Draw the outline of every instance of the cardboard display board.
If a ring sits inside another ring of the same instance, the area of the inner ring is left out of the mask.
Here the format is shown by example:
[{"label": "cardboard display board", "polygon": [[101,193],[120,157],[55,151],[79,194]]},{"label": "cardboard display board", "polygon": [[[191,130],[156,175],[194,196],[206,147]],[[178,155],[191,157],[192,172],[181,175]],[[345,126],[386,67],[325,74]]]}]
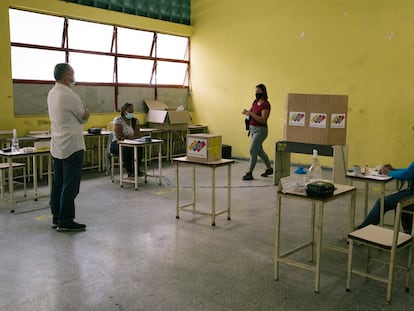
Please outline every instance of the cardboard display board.
[{"label": "cardboard display board", "polygon": [[331,145],[346,145],[346,132],[348,97],[347,95],[325,95],[303,94],[288,94],[285,125],[284,132],[284,139],[288,141],[314,144]]},{"label": "cardboard display board", "polygon": [[162,129],[186,129],[191,119],[188,111],[178,111],[174,108],[170,108],[161,101],[149,100],[145,100],[145,103],[149,109],[147,116],[147,122],[150,127]]}]

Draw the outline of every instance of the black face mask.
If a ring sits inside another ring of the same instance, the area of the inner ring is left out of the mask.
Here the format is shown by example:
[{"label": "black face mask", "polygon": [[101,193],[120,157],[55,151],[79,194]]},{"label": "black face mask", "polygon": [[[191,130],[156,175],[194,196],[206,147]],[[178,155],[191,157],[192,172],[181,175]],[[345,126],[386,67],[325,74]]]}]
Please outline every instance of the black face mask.
[{"label": "black face mask", "polygon": [[263,93],[255,93],[256,100],[257,99],[262,99],[263,97]]}]

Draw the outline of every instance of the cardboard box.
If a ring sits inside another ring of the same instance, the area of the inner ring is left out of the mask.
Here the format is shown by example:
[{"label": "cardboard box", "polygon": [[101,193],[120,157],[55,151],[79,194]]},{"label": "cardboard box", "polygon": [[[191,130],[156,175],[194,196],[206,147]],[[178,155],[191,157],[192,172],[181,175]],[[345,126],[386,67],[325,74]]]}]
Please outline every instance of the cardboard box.
[{"label": "cardboard box", "polygon": [[146,120],[149,127],[161,129],[169,129],[186,130],[191,119],[188,111],[177,111],[173,108],[169,108],[166,104],[160,101],[150,100],[145,100],[146,105],[149,109]]},{"label": "cardboard box", "polygon": [[187,143],[186,154],[188,159],[193,161],[204,162],[211,162],[221,160],[222,156],[222,135],[206,134],[188,134],[187,137]]},{"label": "cardboard box", "polygon": [[348,97],[347,95],[326,95],[304,94],[288,94],[287,103],[285,124],[284,133],[284,138],[286,141],[326,145],[346,145],[346,132]]}]

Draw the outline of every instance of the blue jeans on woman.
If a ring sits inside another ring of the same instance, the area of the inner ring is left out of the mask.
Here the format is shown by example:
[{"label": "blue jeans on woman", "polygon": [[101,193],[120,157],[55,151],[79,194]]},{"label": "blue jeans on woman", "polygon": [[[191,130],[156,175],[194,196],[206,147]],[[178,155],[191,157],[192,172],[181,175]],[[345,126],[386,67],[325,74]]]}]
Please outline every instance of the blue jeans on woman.
[{"label": "blue jeans on woman", "polygon": [[51,210],[53,217],[53,223],[59,225],[64,225],[71,224],[75,216],[75,199],[79,192],[83,162],[84,150],[80,150],[75,152],[67,158],[63,159],[59,159],[52,157],[53,167],[53,172],[52,187],[50,201]]},{"label": "blue jeans on woman", "polygon": [[[389,195],[385,196],[384,201],[384,214],[391,210],[395,210],[398,202],[403,199],[410,196],[414,195],[414,190],[402,190]],[[363,223],[358,226],[358,230],[370,224],[377,225],[380,221],[380,205],[381,199],[377,199],[377,200],[373,207],[367,216]],[[401,224],[405,233],[411,233],[413,218],[412,220],[412,215],[406,213],[402,213],[401,220]],[[405,210],[414,211],[414,205],[410,205],[405,208]]]},{"label": "blue jeans on woman", "polygon": [[251,142],[250,149],[250,153],[249,172],[253,172],[256,165],[258,155],[262,159],[265,164],[267,168],[271,167],[271,164],[267,155],[264,150],[262,145],[264,141],[268,135],[268,127],[262,127],[254,126],[250,125]]}]

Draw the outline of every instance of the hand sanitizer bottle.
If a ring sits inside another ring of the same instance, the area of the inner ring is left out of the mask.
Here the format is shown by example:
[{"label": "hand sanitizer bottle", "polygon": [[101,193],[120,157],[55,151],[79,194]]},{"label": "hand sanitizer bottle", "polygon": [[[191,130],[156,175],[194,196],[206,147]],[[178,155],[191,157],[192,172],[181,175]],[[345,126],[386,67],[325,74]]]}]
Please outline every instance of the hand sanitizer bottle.
[{"label": "hand sanitizer bottle", "polygon": [[319,160],[318,159],[318,151],[314,149],[313,152],[312,164],[308,170],[307,181],[312,182],[317,181],[322,179],[322,172]]},{"label": "hand sanitizer bottle", "polygon": [[19,147],[19,143],[17,135],[17,133],[16,129],[13,129],[12,146],[12,152],[18,152],[20,148]]}]

